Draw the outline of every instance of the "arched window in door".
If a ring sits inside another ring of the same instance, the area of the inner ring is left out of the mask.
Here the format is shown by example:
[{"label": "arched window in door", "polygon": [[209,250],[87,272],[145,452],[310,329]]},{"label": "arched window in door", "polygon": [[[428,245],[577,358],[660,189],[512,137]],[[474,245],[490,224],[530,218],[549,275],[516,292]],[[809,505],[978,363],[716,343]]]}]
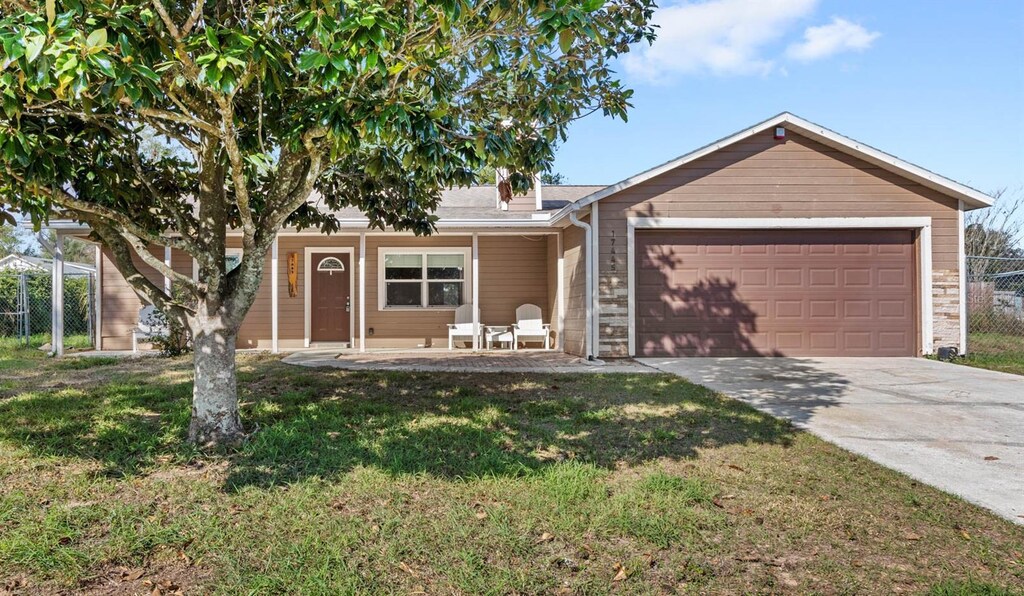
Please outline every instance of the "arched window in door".
[{"label": "arched window in door", "polygon": [[340,259],[333,257],[327,257],[320,261],[317,267],[317,271],[322,272],[327,272],[331,274],[334,272],[341,272],[345,271],[345,266]]}]

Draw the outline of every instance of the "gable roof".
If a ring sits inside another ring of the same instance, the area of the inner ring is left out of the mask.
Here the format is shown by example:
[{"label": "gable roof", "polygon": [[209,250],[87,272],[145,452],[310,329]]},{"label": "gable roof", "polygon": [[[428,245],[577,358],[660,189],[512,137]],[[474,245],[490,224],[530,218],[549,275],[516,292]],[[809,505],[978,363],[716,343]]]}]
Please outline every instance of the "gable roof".
[{"label": "gable roof", "polygon": [[569,210],[581,208],[724,148],[735,143],[778,126],[783,126],[790,130],[944,194],[963,201],[966,208],[971,209],[991,206],[994,198],[975,189],[942,176],[836,132],[787,112],[783,112],[758,124],[604,188],[565,207],[551,218],[555,221],[567,214]]}]

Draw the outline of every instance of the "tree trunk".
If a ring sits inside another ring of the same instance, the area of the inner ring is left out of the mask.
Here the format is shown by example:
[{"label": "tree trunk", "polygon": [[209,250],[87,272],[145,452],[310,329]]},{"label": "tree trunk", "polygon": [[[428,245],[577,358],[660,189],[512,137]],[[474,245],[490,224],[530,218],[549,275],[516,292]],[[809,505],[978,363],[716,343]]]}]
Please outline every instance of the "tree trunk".
[{"label": "tree trunk", "polygon": [[194,382],[192,416],[189,431],[189,441],[195,445],[216,446],[226,446],[239,445],[245,436],[239,413],[235,359],[237,330],[217,328],[194,331],[193,337],[195,378]]}]

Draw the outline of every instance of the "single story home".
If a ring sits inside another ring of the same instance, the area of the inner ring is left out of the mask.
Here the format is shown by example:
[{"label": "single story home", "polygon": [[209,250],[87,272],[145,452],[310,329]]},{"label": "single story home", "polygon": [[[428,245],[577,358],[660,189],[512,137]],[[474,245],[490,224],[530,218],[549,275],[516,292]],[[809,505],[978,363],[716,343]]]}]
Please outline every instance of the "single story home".
[{"label": "single story home", "polygon": [[[238,336],[239,347],[283,351],[323,346],[346,346],[357,349],[445,347],[458,305],[476,304],[474,324],[509,325],[521,304],[539,305],[558,349],[584,357],[785,355],[790,356],[917,356],[947,345],[965,349],[964,212],[992,205],[990,196],[791,114],[784,113],[609,186],[541,186],[504,204],[493,186],[454,189],[443,194],[436,234],[429,237],[369,229],[359,211],[339,213],[341,231],[328,236],[315,231],[283,230],[268,256],[261,291]],[[100,288],[97,348],[107,350],[129,349],[140,302],[105,254],[97,250]],[[194,271],[190,257],[164,250],[163,259],[185,275]],[[72,222],[53,223],[61,234],[83,235]]]}]

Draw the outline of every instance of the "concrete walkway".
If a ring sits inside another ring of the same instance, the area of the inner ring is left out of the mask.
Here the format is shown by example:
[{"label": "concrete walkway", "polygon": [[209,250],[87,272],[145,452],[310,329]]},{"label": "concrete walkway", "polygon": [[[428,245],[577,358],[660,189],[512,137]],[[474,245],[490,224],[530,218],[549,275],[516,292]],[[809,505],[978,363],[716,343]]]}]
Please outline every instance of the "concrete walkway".
[{"label": "concrete walkway", "polygon": [[673,373],[746,402],[760,410],[790,420],[822,438],[931,485],[960,496],[1017,523],[1024,524],[1024,377],[917,358],[833,358],[811,359],[771,358],[693,358],[689,359],[642,359],[643,363],[663,371]]},{"label": "concrete walkway", "polygon": [[283,363],[311,367],[326,367],[350,370],[365,370],[449,372],[591,373],[654,373],[658,371],[633,361],[615,361],[607,363],[590,363],[580,358],[557,351],[494,351],[474,352],[466,350],[426,349],[399,351],[369,351],[364,353],[346,350],[340,352],[336,349],[295,352],[283,358]]}]

